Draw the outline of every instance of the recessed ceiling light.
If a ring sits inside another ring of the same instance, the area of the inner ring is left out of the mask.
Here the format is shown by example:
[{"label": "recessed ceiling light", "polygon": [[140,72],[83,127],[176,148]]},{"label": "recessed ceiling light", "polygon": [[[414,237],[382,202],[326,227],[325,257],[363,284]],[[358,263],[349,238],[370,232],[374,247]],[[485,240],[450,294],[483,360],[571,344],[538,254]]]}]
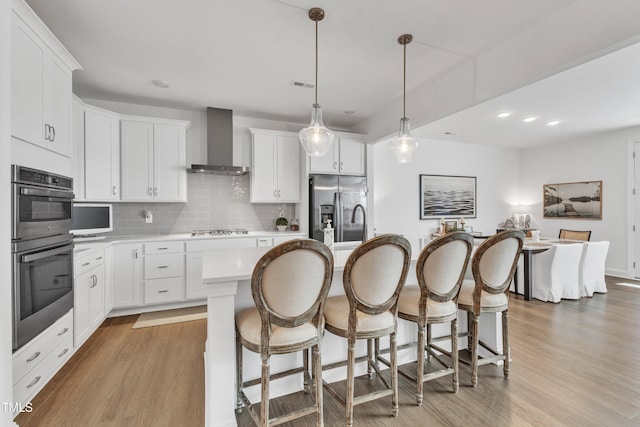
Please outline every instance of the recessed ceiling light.
[{"label": "recessed ceiling light", "polygon": [[529,117],[524,117],[522,120],[522,121],[527,123],[535,121],[537,118],[533,116],[527,116]]},{"label": "recessed ceiling light", "polygon": [[506,118],[508,117],[513,113],[509,112],[501,112],[497,114],[498,119],[499,118]]},{"label": "recessed ceiling light", "polygon": [[555,126],[559,124],[561,122],[558,120],[551,120],[553,121],[549,121],[545,124],[548,126]]},{"label": "recessed ceiling light", "polygon": [[352,109],[347,109],[349,110],[343,110],[343,113],[349,115],[354,114],[356,111]]},{"label": "recessed ceiling light", "polygon": [[160,88],[169,88],[169,84],[161,80],[152,80],[152,83],[156,86]]}]

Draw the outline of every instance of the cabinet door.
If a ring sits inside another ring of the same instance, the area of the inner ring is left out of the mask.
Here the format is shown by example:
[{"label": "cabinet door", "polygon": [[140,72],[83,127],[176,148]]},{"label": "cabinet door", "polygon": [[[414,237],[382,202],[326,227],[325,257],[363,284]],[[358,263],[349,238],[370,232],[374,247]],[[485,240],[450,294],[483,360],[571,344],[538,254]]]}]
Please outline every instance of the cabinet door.
[{"label": "cabinet door", "polygon": [[121,121],[121,175],[122,191],[121,196],[123,201],[148,201],[153,199],[153,126],[151,123],[128,121]]},{"label": "cabinet door", "polygon": [[341,137],[339,147],[340,151],[339,162],[339,169],[341,174],[358,175],[365,175],[365,144],[359,140],[345,137]]},{"label": "cabinet door", "polygon": [[44,124],[49,126],[49,139],[45,141],[45,147],[57,153],[70,157],[71,153],[70,132],[71,103],[72,85],[71,72],[48,52],[44,57],[43,62],[43,120]]},{"label": "cabinet door", "polygon": [[120,161],[119,152],[119,119],[90,111],[86,111],[85,116],[85,194],[87,200],[119,200],[119,165]]},{"label": "cabinet door", "polygon": [[297,137],[289,136],[279,136],[277,146],[277,190],[278,201],[283,202],[300,202],[300,145]]},{"label": "cabinet door", "polygon": [[339,139],[340,138],[336,137],[332,146],[328,153],[323,156],[319,157],[310,157],[310,166],[309,168],[311,173],[316,173],[337,174],[339,171],[338,167],[339,163]]},{"label": "cabinet door", "polygon": [[44,128],[42,112],[43,100],[43,49],[39,43],[37,37],[26,25],[23,21],[14,14],[12,21],[11,58],[11,134],[16,138],[36,144],[42,145],[44,140]]},{"label": "cabinet door", "polygon": [[153,133],[154,137],[153,147],[154,159],[154,187],[153,192],[155,201],[163,202],[180,201],[186,201],[186,129],[182,126],[159,124],[155,124]]},{"label": "cabinet door", "polygon": [[122,244],[114,247],[113,252],[113,268],[112,273],[113,295],[113,304],[114,308],[137,306],[142,305],[142,292],[143,280],[142,257],[142,244]]},{"label": "cabinet door", "polygon": [[90,287],[93,282],[93,270],[88,271],[75,277],[74,282],[74,342],[76,347],[80,346],[85,341],[88,336],[91,325],[90,318],[90,310],[89,301]]},{"label": "cabinet door", "polygon": [[102,264],[94,268],[92,276],[93,280],[89,288],[89,312],[90,316],[89,320],[92,331],[101,324],[105,317],[105,288],[104,265]]},{"label": "cabinet door", "polygon": [[277,201],[277,172],[276,168],[277,162],[276,157],[277,149],[276,151],[277,137],[274,135],[257,133],[253,135],[252,152],[251,185],[251,202],[270,202]]}]

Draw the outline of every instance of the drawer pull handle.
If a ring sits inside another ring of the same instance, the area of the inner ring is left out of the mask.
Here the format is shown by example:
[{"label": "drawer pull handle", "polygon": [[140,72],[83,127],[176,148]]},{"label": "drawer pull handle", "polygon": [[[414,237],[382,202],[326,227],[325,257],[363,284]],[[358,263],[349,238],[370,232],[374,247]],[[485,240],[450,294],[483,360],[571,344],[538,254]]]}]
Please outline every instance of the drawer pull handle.
[{"label": "drawer pull handle", "polygon": [[161,269],[165,269],[169,267],[168,265],[161,265],[163,266],[159,266],[156,268]]},{"label": "drawer pull handle", "polygon": [[98,261],[103,259],[103,257],[101,256],[99,257],[97,257],[96,260]]},{"label": "drawer pull handle", "polygon": [[67,332],[68,332],[69,329],[65,327],[62,331],[58,333],[58,336],[62,336],[63,335]]},{"label": "drawer pull handle", "polygon": [[83,263],[82,266],[83,267],[90,265],[90,262],[85,262],[87,263]]},{"label": "drawer pull handle", "polygon": [[40,352],[36,352],[35,354],[25,361],[30,362],[31,362],[40,356],[41,353]]},{"label": "drawer pull handle", "polygon": [[167,250],[170,248],[166,247],[161,247],[157,248],[157,250]]},{"label": "drawer pull handle", "polygon": [[158,293],[167,293],[170,291],[168,290],[159,290]]},{"label": "drawer pull handle", "polygon": [[41,378],[41,376],[37,376],[31,383],[26,386],[27,388],[31,388],[32,387],[37,383],[38,383]]},{"label": "drawer pull handle", "polygon": [[69,350],[70,349],[66,348],[57,356],[59,357],[63,357]]}]

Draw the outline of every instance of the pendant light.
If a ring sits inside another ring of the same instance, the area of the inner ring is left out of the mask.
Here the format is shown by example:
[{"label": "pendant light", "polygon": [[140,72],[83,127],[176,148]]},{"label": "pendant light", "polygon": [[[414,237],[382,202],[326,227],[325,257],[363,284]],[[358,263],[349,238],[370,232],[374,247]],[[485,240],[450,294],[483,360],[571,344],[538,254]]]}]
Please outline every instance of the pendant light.
[{"label": "pendant light", "polygon": [[315,37],[316,41],[315,50],[315,59],[316,63],[315,74],[315,101],[312,107],[312,116],[309,126],[299,131],[299,139],[302,146],[310,157],[319,157],[325,155],[332,147],[335,137],[335,133],[324,126],[322,118],[322,110],[317,100],[318,86],[318,21],[322,20],[325,14],[323,9],[315,7],[309,10],[309,18],[315,22]]},{"label": "pendant light", "polygon": [[418,140],[412,137],[410,133],[410,125],[409,120],[406,116],[406,45],[410,43],[413,38],[411,34],[404,34],[398,37],[398,43],[403,45],[403,55],[404,59],[403,64],[403,115],[400,121],[400,127],[398,135],[395,139],[391,141],[391,147],[398,163],[407,163],[412,161],[418,148]]}]

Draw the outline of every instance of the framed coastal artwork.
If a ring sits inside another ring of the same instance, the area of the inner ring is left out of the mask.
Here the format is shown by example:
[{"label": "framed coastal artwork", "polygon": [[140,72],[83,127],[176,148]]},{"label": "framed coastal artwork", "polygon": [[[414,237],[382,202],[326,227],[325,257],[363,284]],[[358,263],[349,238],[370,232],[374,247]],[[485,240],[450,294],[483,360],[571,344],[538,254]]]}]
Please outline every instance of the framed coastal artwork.
[{"label": "framed coastal artwork", "polygon": [[476,177],[465,176],[432,175],[420,174],[420,220],[447,218],[476,218]]},{"label": "framed coastal artwork", "polygon": [[543,184],[543,218],[550,218],[581,219],[602,219],[602,181],[587,181],[583,182],[579,182],[552,184]]}]

